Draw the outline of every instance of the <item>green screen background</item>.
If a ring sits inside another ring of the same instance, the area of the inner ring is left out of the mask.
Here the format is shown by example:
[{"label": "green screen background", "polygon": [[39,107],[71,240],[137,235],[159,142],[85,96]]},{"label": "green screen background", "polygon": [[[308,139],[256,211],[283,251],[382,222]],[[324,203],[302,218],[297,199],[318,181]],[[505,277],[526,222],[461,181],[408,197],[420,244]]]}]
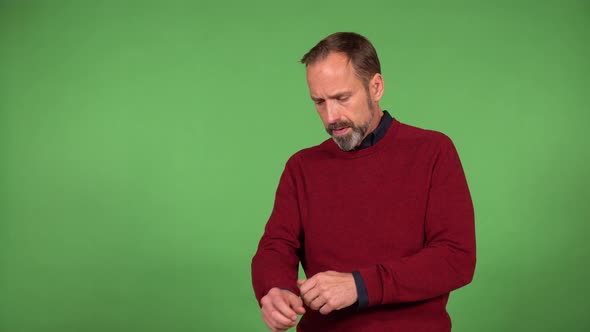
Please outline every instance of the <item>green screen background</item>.
[{"label": "green screen background", "polygon": [[479,264],[472,284],[453,293],[448,306],[455,331],[586,331],[590,328],[589,305],[590,208],[588,127],[590,118],[590,5],[589,1],[307,1],[169,1],[147,2],[113,1],[0,1],[0,331],[260,331],[265,330],[250,283],[250,263],[272,206],[278,178],[288,157],[299,149],[319,143],[327,137],[309,99],[301,56],[319,40],[334,31],[356,31],[370,38],[380,54],[387,89],[381,105],[402,122],[444,132],[454,140],[463,162],[475,204]]}]

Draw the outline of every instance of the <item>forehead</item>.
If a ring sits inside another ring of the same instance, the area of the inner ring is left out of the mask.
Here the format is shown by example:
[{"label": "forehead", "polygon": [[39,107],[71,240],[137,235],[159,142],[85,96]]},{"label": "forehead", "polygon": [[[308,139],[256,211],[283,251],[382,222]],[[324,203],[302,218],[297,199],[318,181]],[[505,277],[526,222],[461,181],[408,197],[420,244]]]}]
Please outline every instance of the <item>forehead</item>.
[{"label": "forehead", "polygon": [[306,70],[308,84],[311,91],[319,90],[318,93],[325,92],[321,90],[342,88],[354,88],[362,84],[361,80],[357,76],[350,60],[344,53],[331,52],[327,57],[309,65]]}]

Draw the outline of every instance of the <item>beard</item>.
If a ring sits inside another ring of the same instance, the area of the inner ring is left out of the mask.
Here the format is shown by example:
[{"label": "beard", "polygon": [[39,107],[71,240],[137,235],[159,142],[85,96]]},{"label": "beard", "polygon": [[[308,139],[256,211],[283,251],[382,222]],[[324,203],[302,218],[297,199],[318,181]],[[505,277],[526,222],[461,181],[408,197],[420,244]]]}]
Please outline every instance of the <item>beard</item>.
[{"label": "beard", "polygon": [[[352,151],[361,143],[365,136],[367,132],[374,117],[373,106],[370,99],[367,101],[369,105],[370,116],[368,120],[364,123],[357,125],[350,121],[341,121],[329,124],[326,128],[327,133],[331,136],[334,141],[339,147],[342,151]],[[351,131],[344,135],[334,135],[332,131],[346,127],[350,127]]]},{"label": "beard", "polygon": [[[370,122],[365,123],[358,126],[349,121],[341,121],[334,123],[330,124],[326,130],[331,136],[334,141],[339,147],[342,151],[351,151],[360,144],[366,133],[370,124]],[[333,130],[339,129],[346,127],[350,127],[351,131],[344,135],[334,135]]]}]

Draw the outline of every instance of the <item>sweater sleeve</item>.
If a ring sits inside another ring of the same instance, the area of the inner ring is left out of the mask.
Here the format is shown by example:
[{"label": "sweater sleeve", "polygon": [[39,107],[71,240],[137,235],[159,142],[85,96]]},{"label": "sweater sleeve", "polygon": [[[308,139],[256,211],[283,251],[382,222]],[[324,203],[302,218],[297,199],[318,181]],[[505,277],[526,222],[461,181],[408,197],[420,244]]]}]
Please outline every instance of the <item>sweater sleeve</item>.
[{"label": "sweater sleeve", "polygon": [[369,306],[391,303],[419,301],[439,296],[470,283],[473,277],[475,266],[475,234],[473,206],[464,173],[456,150],[449,137],[443,136],[437,153],[432,171],[425,218],[425,243],[422,249],[410,256],[392,259],[359,270],[366,287],[369,298]]},{"label": "sweater sleeve", "polygon": [[258,249],[252,260],[251,268],[253,288],[259,304],[262,297],[272,288],[276,287],[289,290],[298,295],[299,291],[296,283],[298,275],[298,265],[300,260],[301,242],[301,223],[297,189],[295,157],[292,157],[287,163],[280,179],[275,198],[274,206],[270,217],[266,225],[264,233],[259,243]]}]

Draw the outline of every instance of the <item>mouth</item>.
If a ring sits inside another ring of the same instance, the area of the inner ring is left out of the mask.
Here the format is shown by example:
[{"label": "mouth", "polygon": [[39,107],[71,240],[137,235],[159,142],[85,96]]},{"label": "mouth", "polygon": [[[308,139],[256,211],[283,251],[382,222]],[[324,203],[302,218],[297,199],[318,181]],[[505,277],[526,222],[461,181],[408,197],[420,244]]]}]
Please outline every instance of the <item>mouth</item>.
[{"label": "mouth", "polygon": [[336,129],[332,129],[331,133],[335,136],[340,136],[345,134],[349,131],[350,127],[343,127]]}]

